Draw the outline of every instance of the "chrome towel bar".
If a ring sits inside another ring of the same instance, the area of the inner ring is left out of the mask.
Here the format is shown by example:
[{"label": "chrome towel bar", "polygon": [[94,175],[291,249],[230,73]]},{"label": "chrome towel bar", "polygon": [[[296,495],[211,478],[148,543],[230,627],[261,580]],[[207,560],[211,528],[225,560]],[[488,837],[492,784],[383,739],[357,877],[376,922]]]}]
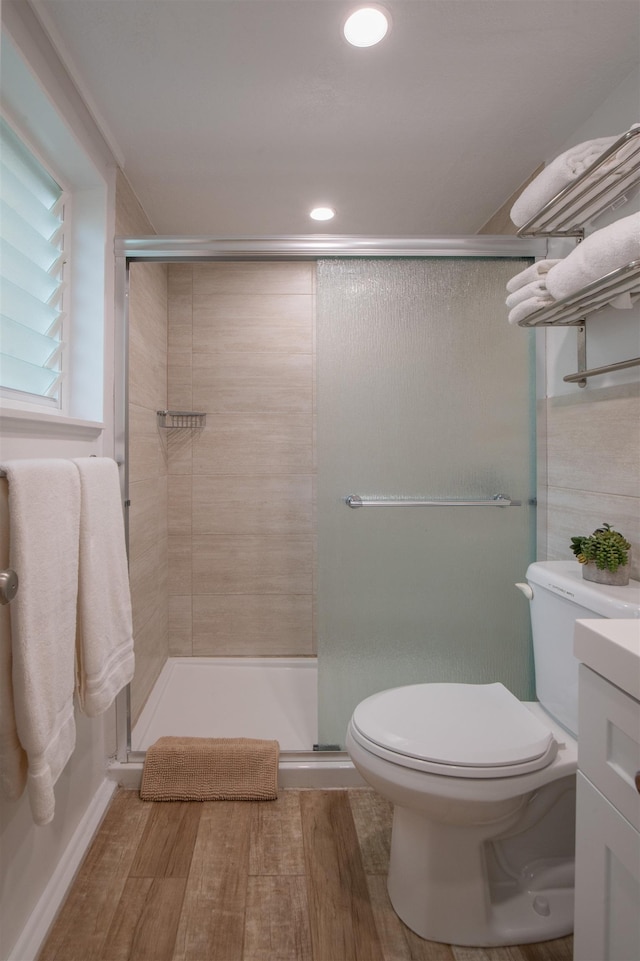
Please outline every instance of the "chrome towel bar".
[{"label": "chrome towel bar", "polygon": [[512,500],[508,495],[496,494],[491,499],[473,500],[447,500],[412,498],[384,498],[368,497],[350,493],[345,499],[347,506],[351,508],[370,507],[423,506],[440,506],[450,507],[457,506],[480,507],[500,507],[521,506],[521,502]]}]

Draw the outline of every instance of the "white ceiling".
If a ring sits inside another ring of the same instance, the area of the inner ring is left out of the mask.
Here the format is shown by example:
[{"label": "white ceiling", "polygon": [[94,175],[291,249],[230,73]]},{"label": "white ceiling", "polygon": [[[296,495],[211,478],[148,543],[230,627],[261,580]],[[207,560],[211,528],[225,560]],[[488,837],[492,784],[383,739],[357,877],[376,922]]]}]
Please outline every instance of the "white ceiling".
[{"label": "white ceiling", "polygon": [[[637,0],[387,0],[393,21],[392,31],[379,47],[352,49],[341,37],[341,23],[358,3],[345,0],[38,0],[35,7],[94,113],[124,158],[125,172],[158,233],[189,235],[284,235],[325,232],[355,235],[426,235],[474,233],[546,157],[550,157],[639,62],[639,5]],[[308,208],[319,203],[333,205],[339,213],[332,223],[320,227],[307,217]],[[602,136],[623,132],[603,129]]]}]

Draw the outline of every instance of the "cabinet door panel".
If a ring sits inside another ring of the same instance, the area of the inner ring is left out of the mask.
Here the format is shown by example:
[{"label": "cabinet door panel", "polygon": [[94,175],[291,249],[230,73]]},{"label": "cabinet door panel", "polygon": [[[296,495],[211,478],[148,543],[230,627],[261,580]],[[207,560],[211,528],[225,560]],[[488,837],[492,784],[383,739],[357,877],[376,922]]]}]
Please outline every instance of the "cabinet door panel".
[{"label": "cabinet door panel", "polygon": [[574,961],[636,961],[640,956],[640,835],[579,771],[577,777],[577,826]]},{"label": "cabinet door panel", "polygon": [[640,726],[638,722],[640,707],[637,701],[582,664],[580,670],[580,706],[578,752],[578,767],[587,777],[614,805],[636,829],[640,830],[640,797],[635,782],[635,775],[640,769]]}]

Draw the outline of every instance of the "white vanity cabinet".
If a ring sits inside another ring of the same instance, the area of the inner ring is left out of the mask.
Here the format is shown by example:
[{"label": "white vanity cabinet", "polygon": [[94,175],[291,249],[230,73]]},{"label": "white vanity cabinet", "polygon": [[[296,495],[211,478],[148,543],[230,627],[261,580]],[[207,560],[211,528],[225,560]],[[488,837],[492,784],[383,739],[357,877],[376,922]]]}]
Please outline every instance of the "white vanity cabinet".
[{"label": "white vanity cabinet", "polygon": [[590,620],[578,622],[575,638],[575,654],[580,659],[576,845],[576,871],[574,961],[638,961],[640,957],[640,624],[639,620],[621,621]]}]

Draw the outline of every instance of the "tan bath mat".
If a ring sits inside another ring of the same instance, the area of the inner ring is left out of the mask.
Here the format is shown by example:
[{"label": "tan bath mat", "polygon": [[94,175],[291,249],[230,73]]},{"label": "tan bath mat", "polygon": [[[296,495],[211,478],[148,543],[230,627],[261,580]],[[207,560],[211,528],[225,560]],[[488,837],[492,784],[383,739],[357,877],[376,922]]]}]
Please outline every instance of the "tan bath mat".
[{"label": "tan bath mat", "polygon": [[244,738],[161,737],[147,750],[140,793],[141,799],[150,801],[261,800],[272,800],[277,798],[279,741]]}]

